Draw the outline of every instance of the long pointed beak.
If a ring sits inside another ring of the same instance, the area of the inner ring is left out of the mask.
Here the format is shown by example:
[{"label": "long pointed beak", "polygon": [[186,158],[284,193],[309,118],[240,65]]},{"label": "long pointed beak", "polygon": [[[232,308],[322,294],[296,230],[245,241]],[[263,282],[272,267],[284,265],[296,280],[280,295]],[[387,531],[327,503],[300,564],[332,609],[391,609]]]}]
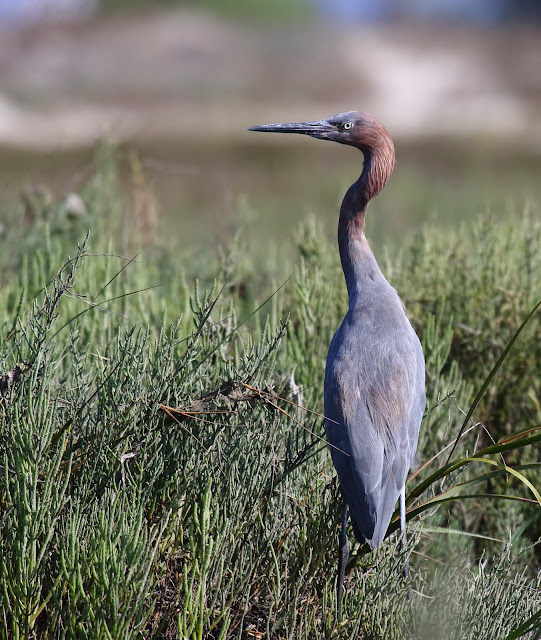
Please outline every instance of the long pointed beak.
[{"label": "long pointed beak", "polygon": [[328,137],[329,134],[336,131],[335,127],[325,120],[319,120],[321,121],[316,121],[296,123],[283,123],[260,125],[249,128],[250,131],[282,133],[292,133],[303,134],[318,138],[324,139]]}]

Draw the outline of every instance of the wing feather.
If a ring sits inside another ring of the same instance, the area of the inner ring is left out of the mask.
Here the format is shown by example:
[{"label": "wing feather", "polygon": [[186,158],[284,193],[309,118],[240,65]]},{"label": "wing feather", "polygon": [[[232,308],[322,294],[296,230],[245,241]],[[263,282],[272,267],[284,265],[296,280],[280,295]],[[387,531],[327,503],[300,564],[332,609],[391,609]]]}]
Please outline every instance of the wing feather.
[{"label": "wing feather", "polygon": [[328,440],[333,446],[331,453],[350,510],[355,536],[360,541],[366,540],[373,548],[379,545],[384,537],[398,498],[415,454],[420,423],[424,409],[424,359],[418,338],[404,315],[405,324],[400,327],[407,331],[386,332],[384,337],[363,334],[359,329],[359,318],[346,317],[332,341],[327,361],[325,381],[325,426]]}]

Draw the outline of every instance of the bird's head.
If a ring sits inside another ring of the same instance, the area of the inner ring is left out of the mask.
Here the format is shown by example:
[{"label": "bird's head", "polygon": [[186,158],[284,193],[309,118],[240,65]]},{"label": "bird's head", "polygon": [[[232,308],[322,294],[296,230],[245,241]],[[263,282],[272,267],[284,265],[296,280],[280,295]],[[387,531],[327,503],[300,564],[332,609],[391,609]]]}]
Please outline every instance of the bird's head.
[{"label": "bird's head", "polygon": [[295,133],[307,135],[315,138],[332,141],[357,147],[363,151],[370,150],[387,145],[390,140],[390,136],[382,124],[369,114],[356,111],[349,111],[335,115],[323,120],[293,123],[287,123],[269,124],[252,127],[248,130],[255,131],[281,133]]}]

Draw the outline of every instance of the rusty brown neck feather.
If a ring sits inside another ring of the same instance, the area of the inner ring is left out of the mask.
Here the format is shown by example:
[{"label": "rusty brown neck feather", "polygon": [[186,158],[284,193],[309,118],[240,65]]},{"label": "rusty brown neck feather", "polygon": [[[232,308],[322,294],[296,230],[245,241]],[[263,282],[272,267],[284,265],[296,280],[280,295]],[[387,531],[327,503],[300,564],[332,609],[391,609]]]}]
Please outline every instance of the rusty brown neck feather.
[{"label": "rusty brown neck feather", "polygon": [[341,206],[338,230],[338,237],[341,260],[344,273],[349,291],[351,277],[355,269],[356,256],[352,253],[352,241],[360,239],[370,252],[368,245],[364,239],[365,217],[366,210],[370,200],[374,197],[383,189],[393,170],[395,162],[394,146],[388,132],[379,122],[375,122],[368,132],[354,144],[364,153],[364,161],[363,170],[358,180],[348,189]]}]

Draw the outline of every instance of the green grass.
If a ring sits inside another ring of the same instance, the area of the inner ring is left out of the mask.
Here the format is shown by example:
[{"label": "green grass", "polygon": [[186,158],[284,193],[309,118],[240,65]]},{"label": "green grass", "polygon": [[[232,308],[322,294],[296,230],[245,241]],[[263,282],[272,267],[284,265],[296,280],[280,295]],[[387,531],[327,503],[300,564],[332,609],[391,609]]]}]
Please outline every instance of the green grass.
[{"label": "green grass", "polygon": [[[183,264],[200,254],[202,247],[229,246],[238,229],[242,229],[243,243],[252,257],[283,251],[290,260],[296,258],[292,237],[297,226],[311,215],[318,217],[326,235],[335,238],[340,197],[361,172],[362,155],[355,149],[330,145],[310,145],[312,141],[278,136],[271,139],[246,131],[238,131],[217,140],[205,138],[205,132],[198,131],[191,137],[185,135],[136,146],[139,159],[145,170],[145,183],[160,195],[156,203],[156,237],[172,252],[183,252]],[[533,217],[541,214],[541,183],[538,178],[541,168],[539,159],[519,149],[509,150],[495,144],[432,141],[414,142],[397,141],[398,163],[388,186],[378,197],[368,215],[368,234],[377,256],[411,244],[416,231],[424,226],[436,226],[441,233],[456,234],[458,224],[465,223],[464,232],[469,234],[472,221],[488,211],[495,221],[519,215],[527,208]],[[43,183],[48,187],[47,196],[53,201],[62,199],[66,191],[82,190],[92,172],[92,150],[86,149],[49,153],[2,149],[0,153],[0,225],[9,225],[10,206],[30,186]],[[134,186],[132,145],[117,151],[119,191],[126,208],[132,206]],[[333,242],[328,249],[337,258],[336,248]]]},{"label": "green grass", "polygon": [[172,8],[177,7],[202,9],[234,18],[266,20],[270,19],[279,20],[301,17],[305,19],[310,15],[310,5],[303,0],[253,0],[229,0],[225,3],[213,0],[105,0],[100,3],[100,7],[103,12],[132,12],[136,9]]},{"label": "green grass", "polygon": [[[541,602],[537,572],[540,529],[538,486],[541,360],[539,312],[531,316],[483,395],[448,466],[447,456],[468,411],[516,331],[539,300],[541,224],[526,214],[495,221],[488,213],[445,231],[428,227],[399,251],[379,253],[381,267],[403,298],[426,354],[428,407],[421,429],[418,466],[428,463],[409,483],[410,547],[402,550],[394,534],[374,553],[355,547],[347,576],[343,621],[335,622],[335,571],[341,502],[338,484],[322,435],[322,382],[326,349],[347,305],[336,248],[314,220],[306,220],[285,252],[269,250],[258,260],[245,248],[242,231],[224,252],[183,255],[152,239],[152,195],[143,181],[134,181],[135,212],[125,208],[119,195],[114,152],[104,147],[93,176],[80,192],[88,212],[79,216],[38,200],[24,218],[14,209],[0,244],[0,485],[2,636],[12,638],[321,638],[502,639],[538,637]],[[401,574],[405,552],[411,551],[411,599]]]}]

